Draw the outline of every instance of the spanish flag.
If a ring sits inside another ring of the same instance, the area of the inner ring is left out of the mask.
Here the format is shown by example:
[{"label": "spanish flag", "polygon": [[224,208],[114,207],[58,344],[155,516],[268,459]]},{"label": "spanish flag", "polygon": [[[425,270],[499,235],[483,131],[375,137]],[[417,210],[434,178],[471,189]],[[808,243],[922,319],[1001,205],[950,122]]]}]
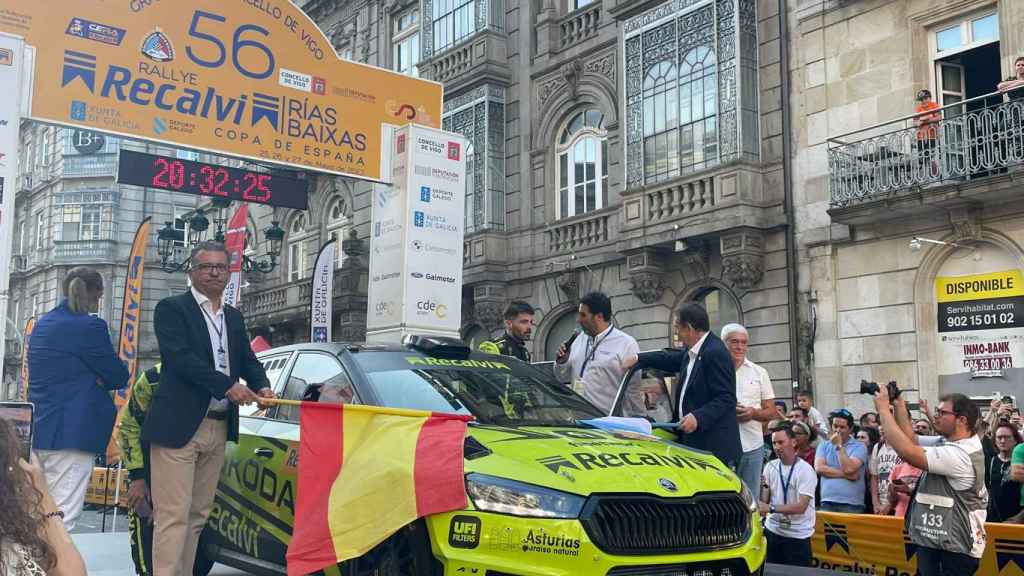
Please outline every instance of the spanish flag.
[{"label": "spanish flag", "polygon": [[463,474],[463,445],[469,416],[364,406],[302,402],[300,410],[300,445],[294,530],[287,554],[288,576],[302,576],[364,554],[404,526],[423,516],[464,508],[467,503]]}]

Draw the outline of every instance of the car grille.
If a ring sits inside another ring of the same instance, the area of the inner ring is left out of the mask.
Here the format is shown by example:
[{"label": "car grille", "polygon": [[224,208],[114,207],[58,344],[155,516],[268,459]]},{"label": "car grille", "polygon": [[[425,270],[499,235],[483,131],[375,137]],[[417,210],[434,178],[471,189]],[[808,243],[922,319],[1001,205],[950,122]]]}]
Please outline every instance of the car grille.
[{"label": "car grille", "polygon": [[701,495],[693,498],[670,499],[641,495],[601,495],[590,498],[581,515],[581,521],[592,542],[605,553],[620,555],[644,555],[667,554],[717,549],[741,545],[749,535],[751,514],[737,493]]},{"label": "car grille", "polygon": [[606,576],[753,576],[758,576],[762,574],[763,565],[752,573],[747,567],[745,561],[738,559],[732,560],[670,565],[631,567],[625,567],[615,568],[608,572]]}]

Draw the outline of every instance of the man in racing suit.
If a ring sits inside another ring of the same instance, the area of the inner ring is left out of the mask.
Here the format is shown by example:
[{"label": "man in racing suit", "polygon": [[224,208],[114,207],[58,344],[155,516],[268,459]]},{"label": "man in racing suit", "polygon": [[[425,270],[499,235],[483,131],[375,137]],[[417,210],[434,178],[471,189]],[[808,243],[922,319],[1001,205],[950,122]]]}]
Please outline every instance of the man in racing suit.
[{"label": "man in racing suit", "polygon": [[506,309],[504,315],[505,331],[504,335],[493,341],[484,341],[478,346],[479,350],[487,353],[511,356],[527,363],[531,363],[531,355],[525,344],[530,338],[533,324],[534,310],[530,304],[522,301],[512,301]]},{"label": "man in racing suit", "polygon": [[153,396],[159,385],[161,364],[157,364],[139,376],[131,386],[129,400],[125,407],[118,433],[123,462],[128,472],[130,485],[127,496],[129,506],[127,515],[129,525],[131,553],[137,576],[153,576],[152,557],[153,528],[152,507],[148,484],[149,478],[148,446],[143,446],[141,439],[141,430]]}]

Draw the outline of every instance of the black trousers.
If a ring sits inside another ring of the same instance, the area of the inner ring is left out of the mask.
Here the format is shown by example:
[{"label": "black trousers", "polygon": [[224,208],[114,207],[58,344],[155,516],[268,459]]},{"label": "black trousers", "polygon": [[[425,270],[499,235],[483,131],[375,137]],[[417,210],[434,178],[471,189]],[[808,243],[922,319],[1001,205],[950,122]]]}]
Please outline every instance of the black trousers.
[{"label": "black trousers", "polygon": [[811,539],[797,539],[780,536],[768,530],[764,530],[767,541],[767,563],[806,567],[810,567],[812,555]]},{"label": "black trousers", "polygon": [[919,576],[973,576],[977,570],[980,560],[966,554],[951,552],[932,548],[920,547],[916,551],[918,572]]}]

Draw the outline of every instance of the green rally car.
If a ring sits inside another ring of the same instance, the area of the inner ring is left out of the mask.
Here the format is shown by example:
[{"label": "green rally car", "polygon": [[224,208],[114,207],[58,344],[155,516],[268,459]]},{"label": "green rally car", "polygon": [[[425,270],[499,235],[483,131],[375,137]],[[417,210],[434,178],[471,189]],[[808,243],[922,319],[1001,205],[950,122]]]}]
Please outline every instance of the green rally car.
[{"label": "green rally car", "polygon": [[[328,570],[328,574],[360,575],[479,576],[590,575],[613,576],[742,576],[761,573],[766,551],[755,500],[733,473],[709,454],[689,450],[665,439],[629,432],[606,432],[578,422],[605,415],[552,377],[550,371],[508,357],[474,353],[457,341],[434,338],[411,338],[405,345],[303,344],[267,350],[259,356],[277,393],[284,398],[409,408],[474,415],[465,443],[465,480],[469,504],[466,509],[427,517],[405,527],[366,555]],[[240,442],[228,445],[225,465],[211,515],[201,540],[199,558],[209,567],[216,561],[258,574],[283,574],[293,520],[298,460],[298,407],[278,406],[241,417]]]}]

